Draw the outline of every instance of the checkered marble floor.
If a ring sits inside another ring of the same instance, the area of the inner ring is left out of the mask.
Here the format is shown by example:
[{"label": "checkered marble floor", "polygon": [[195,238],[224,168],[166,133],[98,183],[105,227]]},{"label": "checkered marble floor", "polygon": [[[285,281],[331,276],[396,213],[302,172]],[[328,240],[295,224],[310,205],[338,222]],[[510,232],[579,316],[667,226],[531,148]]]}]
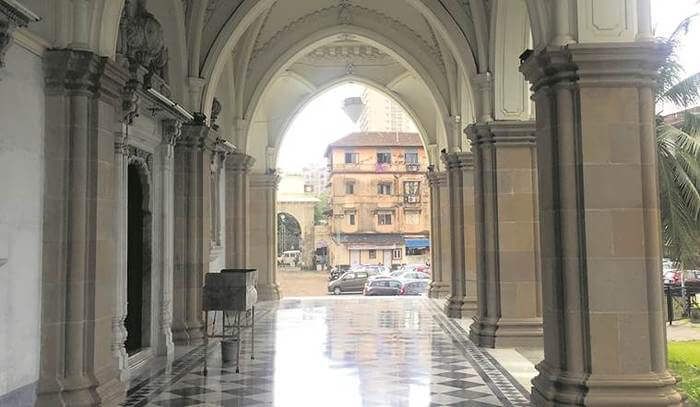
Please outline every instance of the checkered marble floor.
[{"label": "checkered marble floor", "polygon": [[284,300],[257,314],[254,360],[250,358],[250,345],[243,338],[240,373],[235,373],[235,366],[221,364],[219,343],[210,344],[207,353],[207,374],[204,373],[204,345],[194,349],[176,361],[171,367],[133,385],[124,406],[170,407],[189,406],[529,406],[528,395],[489,355],[472,344],[461,327],[444,316],[431,301],[421,298],[331,297]]}]

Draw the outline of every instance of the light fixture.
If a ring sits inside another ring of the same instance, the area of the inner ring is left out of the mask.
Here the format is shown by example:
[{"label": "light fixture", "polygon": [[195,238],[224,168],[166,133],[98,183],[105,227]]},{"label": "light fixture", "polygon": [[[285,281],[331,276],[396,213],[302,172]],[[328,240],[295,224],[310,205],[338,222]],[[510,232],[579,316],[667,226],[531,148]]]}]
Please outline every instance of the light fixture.
[{"label": "light fixture", "polygon": [[174,109],[179,113],[184,116],[190,121],[194,120],[194,116],[183,107],[178,104],[160,92],[155,89],[151,87],[147,89],[147,92],[153,96],[166,105]]}]

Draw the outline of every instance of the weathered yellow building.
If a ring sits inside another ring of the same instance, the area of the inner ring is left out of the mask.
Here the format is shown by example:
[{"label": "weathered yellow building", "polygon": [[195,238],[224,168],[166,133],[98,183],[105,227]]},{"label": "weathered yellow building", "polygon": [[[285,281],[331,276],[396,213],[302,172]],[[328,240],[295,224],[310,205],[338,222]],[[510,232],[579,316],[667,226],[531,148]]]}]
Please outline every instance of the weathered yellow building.
[{"label": "weathered yellow building", "polygon": [[415,133],[363,132],[351,134],[329,145],[325,155],[329,159],[330,175],[330,261],[331,265],[378,264],[392,265],[425,262],[429,259],[429,228],[430,224],[429,191],[425,176],[428,160],[419,135]]}]

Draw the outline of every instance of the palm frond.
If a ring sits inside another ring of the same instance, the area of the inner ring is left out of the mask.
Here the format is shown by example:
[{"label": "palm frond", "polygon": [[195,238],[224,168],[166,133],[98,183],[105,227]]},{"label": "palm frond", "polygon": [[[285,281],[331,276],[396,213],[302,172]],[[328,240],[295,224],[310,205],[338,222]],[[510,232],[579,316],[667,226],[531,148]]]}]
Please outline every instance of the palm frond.
[{"label": "palm frond", "polygon": [[684,79],[679,80],[678,75],[674,73],[673,80],[668,82],[668,86],[662,94],[660,94],[660,99],[662,100],[671,102],[678,106],[684,107],[688,107],[693,105],[700,101],[700,73],[694,74]]}]

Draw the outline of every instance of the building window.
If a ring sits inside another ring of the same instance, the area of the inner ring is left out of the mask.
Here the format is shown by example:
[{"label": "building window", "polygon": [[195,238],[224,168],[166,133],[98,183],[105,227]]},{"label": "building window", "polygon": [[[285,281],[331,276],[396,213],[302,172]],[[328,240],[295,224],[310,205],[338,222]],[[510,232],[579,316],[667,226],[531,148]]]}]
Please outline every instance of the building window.
[{"label": "building window", "polygon": [[377,155],[377,163],[380,164],[391,164],[391,154],[388,152],[378,152]]},{"label": "building window", "polygon": [[353,214],[349,214],[348,217],[349,226],[350,225],[355,225],[356,222],[355,217],[357,215]]},{"label": "building window", "polygon": [[392,215],[389,213],[382,213],[378,214],[378,221],[379,225],[391,225],[392,223]]},{"label": "building window", "polygon": [[305,185],[304,188],[304,192],[309,193],[310,193],[314,192],[313,185]]},{"label": "building window", "polygon": [[380,195],[391,195],[391,188],[392,184],[390,183],[379,183],[378,186],[378,192],[376,192]]},{"label": "building window", "polygon": [[405,153],[405,164],[419,164],[418,157],[418,152],[414,151],[410,151]]},{"label": "building window", "polygon": [[392,256],[394,260],[401,259],[402,257],[402,249],[394,249],[393,252],[393,256]]},{"label": "building window", "polygon": [[358,153],[350,152],[346,152],[344,158],[345,156],[345,164],[357,164],[359,160],[358,159]]},{"label": "building window", "polygon": [[369,259],[376,259],[376,250],[369,250]]},{"label": "building window", "polygon": [[420,193],[420,182],[418,181],[405,181],[404,184],[404,195],[411,195],[418,196]]},{"label": "building window", "polygon": [[352,182],[346,182],[345,187],[345,193],[350,195],[354,194],[354,183]]}]

